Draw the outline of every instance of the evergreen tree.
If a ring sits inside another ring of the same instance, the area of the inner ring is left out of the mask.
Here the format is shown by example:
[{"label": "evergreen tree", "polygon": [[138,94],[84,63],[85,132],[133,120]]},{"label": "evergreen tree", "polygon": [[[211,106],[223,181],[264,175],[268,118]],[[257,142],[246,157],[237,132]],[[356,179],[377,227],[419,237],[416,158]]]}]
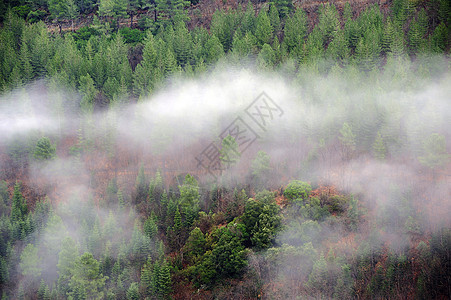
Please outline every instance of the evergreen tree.
[{"label": "evergreen tree", "polygon": [[51,159],[55,157],[55,154],[56,150],[55,146],[51,144],[50,140],[46,137],[41,137],[37,142],[33,155],[36,160],[43,161]]},{"label": "evergreen tree", "polygon": [[65,19],[71,19],[71,20],[75,19],[78,15],[78,9],[73,0],[48,0],[48,6],[50,13],[52,17],[57,23],[59,27],[61,33],[62,28],[62,24],[61,22]]},{"label": "evergreen tree", "polygon": [[356,136],[353,132],[352,127],[351,125],[345,122],[340,130],[340,134],[339,138],[342,144],[342,158],[347,160],[351,158],[353,154],[356,149]]},{"label": "evergreen tree", "polygon": [[[223,168],[227,169],[228,168],[237,164],[239,160],[241,155],[238,144],[235,139],[235,138],[230,135],[227,135],[222,141],[220,152],[220,160],[223,165]],[[267,46],[265,52],[270,51],[273,55],[272,49],[268,50]],[[268,58],[266,55],[264,58]],[[270,63],[274,61],[272,61],[267,62]]]},{"label": "evergreen tree", "polygon": [[271,5],[276,7],[280,15],[280,18],[283,19],[288,16],[289,16],[292,10],[293,10],[293,6],[292,1],[288,0],[272,0],[271,3]]},{"label": "evergreen tree", "polygon": [[130,28],[132,28],[133,24],[133,18],[137,11],[140,7],[140,0],[127,0],[127,12],[129,16],[130,14]]},{"label": "evergreen tree", "polygon": [[256,36],[258,40],[260,45],[269,44],[271,44],[272,41],[273,31],[274,30],[269,17],[268,16],[266,12],[266,10],[261,10],[256,20],[256,24],[255,35]]},{"label": "evergreen tree", "polygon": [[156,70],[157,66],[157,54],[155,46],[154,38],[151,32],[149,31],[146,38],[144,42],[144,47],[142,56],[143,58],[141,62],[136,67],[135,71],[133,75],[133,86],[135,94],[139,96],[147,96],[153,88],[153,84]]},{"label": "evergreen tree", "polygon": [[416,19],[412,19],[411,23],[409,28],[408,35],[409,44],[411,51],[415,53],[424,49],[425,43],[425,36],[427,32],[428,19],[426,13],[423,8],[418,14]]},{"label": "evergreen tree", "polygon": [[139,204],[145,201],[147,197],[148,189],[147,180],[144,171],[144,167],[145,166],[141,165],[136,179],[135,186],[135,191],[134,204]]},{"label": "evergreen tree", "polygon": [[19,264],[22,275],[27,276],[31,276],[35,278],[39,277],[41,274],[42,269],[40,265],[41,261],[40,257],[38,255],[38,248],[36,247],[32,244],[27,244],[27,245],[22,252],[20,256],[20,264]]},{"label": "evergreen tree", "polygon": [[183,210],[189,209],[198,210],[199,208],[199,199],[200,201],[199,186],[197,180],[189,174],[187,174],[181,186],[179,186],[180,194],[180,203]]},{"label": "evergreen tree", "polygon": [[249,1],[246,6],[246,10],[244,13],[243,20],[241,25],[241,29],[242,33],[249,33],[253,34],[255,31],[256,20],[255,15],[254,8],[252,2]]},{"label": "evergreen tree", "polygon": [[352,9],[348,1],[345,5],[344,10],[343,16],[344,22],[344,31],[345,37],[348,43],[349,47],[353,50],[355,49],[362,34],[361,29],[359,23],[355,20],[353,18],[353,14]]},{"label": "evergreen tree", "polygon": [[437,133],[433,133],[424,140],[423,143],[422,155],[418,157],[420,163],[429,168],[433,170],[441,166],[445,166],[448,161],[450,156],[447,152],[446,147],[446,141],[444,136]]},{"label": "evergreen tree", "polygon": [[152,239],[156,236],[158,232],[158,228],[153,218],[152,217],[148,217],[144,224],[144,233],[151,239]]},{"label": "evergreen tree", "polygon": [[126,294],[127,300],[136,300],[140,299],[139,294],[139,288],[138,283],[134,282],[133,282],[128,289]]},{"label": "evergreen tree", "polygon": [[108,277],[104,277],[100,272],[100,265],[98,261],[93,257],[91,253],[87,252],[80,257],[75,261],[75,265],[72,272],[72,276],[69,283],[69,286],[71,290],[68,294],[69,297],[80,298],[97,299],[101,299],[104,297],[104,293],[103,289],[105,285],[105,282]]},{"label": "evergreen tree", "polygon": [[276,5],[271,4],[269,12],[269,15],[270,23],[277,37],[277,33],[280,31],[281,27],[281,22],[279,16],[279,12]]},{"label": "evergreen tree", "polygon": [[28,213],[28,209],[25,198],[22,195],[21,191],[22,187],[20,182],[16,182],[14,189],[12,201],[11,212],[11,220],[13,223],[17,223],[19,224],[25,221],[27,213]]},{"label": "evergreen tree", "polygon": [[292,17],[288,17],[285,23],[284,30],[284,43],[287,47],[288,51],[290,52],[297,48],[302,46],[305,37],[307,33],[307,18],[303,9],[298,9]]},{"label": "evergreen tree", "polygon": [[192,40],[191,36],[186,27],[185,22],[179,21],[176,25],[174,35],[175,37],[173,45],[177,61],[179,65],[184,66],[189,63],[192,56]]},{"label": "evergreen tree", "polygon": [[266,186],[267,185],[270,178],[270,172],[272,168],[271,169],[270,162],[270,157],[267,153],[263,151],[259,151],[254,159],[251,163],[251,171],[252,175],[255,179],[255,183],[257,187],[262,188]]},{"label": "evergreen tree", "polygon": [[323,38],[323,45],[327,45],[334,39],[336,32],[340,29],[340,25],[338,17],[338,13],[336,7],[332,4],[322,4],[320,7],[319,20],[317,25],[322,34]]},{"label": "evergreen tree", "polygon": [[231,19],[230,15],[221,10],[217,10],[213,15],[211,20],[210,31],[213,35],[217,37],[222,45],[225,52],[227,52],[231,48],[232,44],[234,31],[235,29]]},{"label": "evergreen tree", "polygon": [[257,64],[259,68],[263,70],[268,69],[272,69],[275,63],[275,55],[274,51],[269,44],[264,44],[262,48],[262,49],[257,57]]},{"label": "evergreen tree", "polygon": [[217,62],[224,54],[224,48],[217,36],[213,34],[208,40],[205,44],[205,49],[206,53],[205,62],[207,64],[213,64]]},{"label": "evergreen tree", "polygon": [[86,76],[81,76],[79,81],[80,89],[82,97],[80,104],[81,110],[85,113],[90,114],[88,113],[92,113],[94,105],[94,101],[97,94],[97,91],[95,87],[94,81],[90,75],[89,76],[89,72]]},{"label": "evergreen tree", "polygon": [[171,285],[172,287],[171,280],[170,267],[166,260],[164,260],[161,265],[159,270],[158,283],[158,291],[160,295],[162,298],[166,298],[169,294],[171,291]]},{"label": "evergreen tree", "polygon": [[386,150],[384,142],[382,136],[380,132],[379,131],[373,144],[373,146],[374,154],[376,158],[381,160],[385,159],[386,154]]}]

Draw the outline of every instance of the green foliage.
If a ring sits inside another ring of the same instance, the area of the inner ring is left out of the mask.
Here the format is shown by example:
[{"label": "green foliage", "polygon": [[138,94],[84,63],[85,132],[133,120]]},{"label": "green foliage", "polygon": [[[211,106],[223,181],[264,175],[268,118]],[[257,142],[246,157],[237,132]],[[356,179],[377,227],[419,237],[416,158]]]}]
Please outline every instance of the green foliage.
[{"label": "green foliage", "polygon": [[380,132],[379,131],[373,144],[373,146],[374,156],[378,159],[382,160],[385,159],[386,155],[386,149],[385,144],[383,140],[382,136]]},{"label": "green foliage", "polygon": [[26,201],[21,192],[22,187],[20,182],[16,182],[15,186],[14,187],[13,197],[12,199],[11,214],[10,218],[12,222],[21,223],[19,222],[24,222],[27,214],[28,213],[28,209]]},{"label": "green foliage", "polygon": [[148,217],[144,224],[144,232],[150,239],[155,238],[158,232],[158,228],[153,218],[152,217]]},{"label": "green foliage", "polygon": [[446,149],[446,142],[444,136],[437,133],[434,133],[429,136],[423,141],[423,147],[422,151],[423,155],[418,157],[420,163],[427,167],[431,169],[436,169],[437,167],[445,165],[450,157]]},{"label": "green foliage", "polygon": [[126,295],[127,296],[127,300],[138,300],[139,298],[139,288],[138,283],[134,282],[133,282],[128,289]]},{"label": "green foliage", "polygon": [[91,253],[87,252],[75,260],[75,265],[72,272],[72,276],[69,283],[70,290],[67,296],[77,298],[102,299],[104,297],[104,293],[103,289],[105,285],[105,281],[109,278],[103,276],[100,272],[100,265],[98,261],[93,257]]},{"label": "green foliage", "polygon": [[288,51],[295,51],[296,48],[302,46],[304,39],[307,33],[307,18],[305,13],[302,9],[298,9],[292,17],[288,17],[285,23],[284,32],[284,43],[286,44]]},{"label": "green foliage", "polygon": [[292,180],[287,186],[284,191],[284,196],[290,200],[293,201],[298,199],[302,200],[306,200],[309,196],[312,190],[311,185],[308,183],[297,180]]},{"label": "green foliage", "polygon": [[304,203],[300,208],[300,213],[303,217],[307,219],[318,220],[322,220],[329,215],[327,207],[322,207],[320,203],[320,200],[316,197],[311,197],[308,202]]},{"label": "green foliage", "polygon": [[274,29],[268,16],[266,12],[266,10],[261,10],[257,18],[256,19],[256,23],[255,36],[256,36],[258,40],[260,45],[269,44],[271,44],[272,40],[273,32]]},{"label": "green foliage", "polygon": [[220,152],[220,160],[223,165],[224,163],[224,168],[227,168],[235,165],[239,160],[241,155],[238,144],[235,139],[235,138],[230,135],[227,135],[222,141]]},{"label": "green foliage", "polygon": [[32,244],[27,244],[27,245],[22,252],[20,256],[20,264],[19,264],[22,275],[25,276],[39,277],[41,274],[42,269],[40,264],[41,260],[38,255],[38,248],[36,247]]},{"label": "green foliage", "polygon": [[251,172],[255,179],[255,183],[258,188],[264,188],[268,183],[270,179],[270,172],[272,168],[271,169],[270,162],[270,157],[267,153],[263,151],[259,151],[254,159],[252,160],[251,165]]},{"label": "green foliage", "polygon": [[141,31],[138,29],[132,29],[128,27],[123,27],[119,30],[119,34],[121,34],[125,43],[130,44],[135,44],[143,41],[145,37],[145,33]]},{"label": "green foliage", "polygon": [[13,12],[19,17],[25,19],[27,17],[31,10],[30,6],[26,5],[22,5],[20,6],[16,6],[12,8],[12,12]]},{"label": "green foliage", "polygon": [[271,6],[275,6],[280,14],[280,18],[282,18],[282,19],[290,15],[291,11],[293,10],[293,6],[292,1],[286,0],[272,0],[271,2]]},{"label": "green foliage", "polygon": [[346,122],[345,122],[340,130],[340,134],[339,138],[342,144],[342,158],[347,160],[351,158],[353,154],[356,149],[356,135],[354,134],[352,126]]},{"label": "green foliage", "polygon": [[10,203],[9,199],[8,186],[6,181],[2,180],[0,182],[0,217],[4,215],[8,215],[9,213]]},{"label": "green foliage", "polygon": [[77,245],[73,239],[67,236],[62,242],[62,246],[58,256],[58,261],[57,265],[58,271],[58,289],[61,294],[66,295],[69,291],[69,282],[72,276],[72,273],[75,266],[75,263],[79,257],[79,253]]},{"label": "green foliage", "polygon": [[318,25],[317,25],[322,34],[323,38],[323,44],[328,45],[335,37],[337,31],[339,30],[340,26],[337,9],[336,9],[335,5],[325,4],[320,5],[320,11],[319,16]]},{"label": "green foliage", "polygon": [[257,194],[255,200],[251,198],[246,202],[245,210],[241,219],[245,227],[245,231],[248,237],[249,242],[258,249],[268,248],[272,243],[276,233],[280,224],[279,207],[275,202],[274,197],[269,191],[264,191]]},{"label": "green foliage", "polygon": [[48,137],[42,137],[37,141],[36,146],[33,155],[34,158],[39,161],[43,161],[51,159],[55,157],[56,153],[56,146],[52,145]]}]

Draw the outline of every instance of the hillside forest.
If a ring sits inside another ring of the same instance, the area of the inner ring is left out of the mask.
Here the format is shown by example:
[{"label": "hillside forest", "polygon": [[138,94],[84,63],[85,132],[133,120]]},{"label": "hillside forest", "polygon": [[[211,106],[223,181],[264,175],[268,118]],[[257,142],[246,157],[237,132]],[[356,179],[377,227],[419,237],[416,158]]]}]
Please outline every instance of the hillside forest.
[{"label": "hillside forest", "polygon": [[9,0],[0,2],[0,295],[3,299],[451,299],[451,75],[449,68],[451,3],[445,0],[321,1],[260,0],[249,2],[230,0]]}]

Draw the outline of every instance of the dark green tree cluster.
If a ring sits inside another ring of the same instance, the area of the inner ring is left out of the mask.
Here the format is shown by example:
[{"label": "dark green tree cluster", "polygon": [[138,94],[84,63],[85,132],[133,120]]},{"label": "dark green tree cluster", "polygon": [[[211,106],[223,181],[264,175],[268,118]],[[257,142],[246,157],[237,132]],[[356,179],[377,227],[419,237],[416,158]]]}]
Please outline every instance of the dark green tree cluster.
[{"label": "dark green tree cluster", "polygon": [[[159,87],[165,78],[183,73],[188,75],[205,71],[206,67],[215,63],[225,55],[230,64],[247,57],[252,59],[263,70],[294,62],[294,70],[312,69],[318,72],[329,72],[337,66],[343,67],[354,66],[366,72],[383,68],[386,58],[406,57],[407,53],[412,60],[417,56],[436,52],[441,53],[449,49],[448,19],[450,14],[443,8],[437,18],[432,14],[435,2],[425,10],[413,7],[410,1],[399,0],[394,2],[391,15],[384,16],[377,5],[369,6],[355,18],[351,6],[347,3],[341,16],[333,4],[321,4],[318,14],[318,25],[309,28],[307,15],[303,9],[287,10],[288,6],[279,1],[270,4],[270,10],[263,8],[256,16],[251,4],[244,9],[226,11],[218,10],[213,15],[209,32],[200,26],[188,31],[183,15],[186,2],[156,2],[157,22],[162,24],[139,34],[139,29],[122,29],[118,32],[113,32],[100,22],[61,36],[48,34],[44,23],[28,24],[10,11],[6,16],[0,36],[0,90],[8,90],[37,78],[52,78],[61,84],[80,91],[83,97],[79,102],[82,109],[89,111],[97,100],[104,96],[111,102],[128,100],[129,96],[144,97]],[[132,17],[136,9],[144,4],[139,1],[101,0],[99,7],[100,15],[110,18],[124,17],[128,10]],[[49,2],[56,20],[67,17],[71,12],[69,0],[53,0]],[[137,63],[130,64],[135,48],[142,52]],[[78,1],[80,10],[89,11],[90,1]],[[434,19],[433,29],[429,28]]]}]

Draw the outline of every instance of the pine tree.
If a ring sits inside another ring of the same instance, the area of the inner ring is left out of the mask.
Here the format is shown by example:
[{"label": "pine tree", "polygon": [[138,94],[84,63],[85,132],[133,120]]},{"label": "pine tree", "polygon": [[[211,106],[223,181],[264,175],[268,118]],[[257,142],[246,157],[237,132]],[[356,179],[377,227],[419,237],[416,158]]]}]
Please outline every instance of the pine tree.
[{"label": "pine tree", "polygon": [[262,48],[262,49],[257,57],[257,64],[260,69],[264,70],[266,69],[271,70],[275,64],[276,57],[274,51],[269,44],[264,44]]},{"label": "pine tree", "polygon": [[444,136],[437,133],[433,133],[425,139],[424,138],[423,144],[422,155],[418,157],[420,163],[429,168],[433,170],[439,167],[446,165],[450,157],[446,150],[446,141]]},{"label": "pine tree", "polygon": [[271,4],[269,12],[269,17],[271,26],[272,26],[276,35],[276,37],[281,28],[281,22],[279,16],[279,12],[276,5],[272,4]]},{"label": "pine tree", "polygon": [[292,1],[288,0],[272,0],[270,5],[274,5],[277,9],[280,15],[280,18],[283,19],[288,16],[289,16],[293,9],[293,6]]},{"label": "pine tree", "polygon": [[82,97],[80,104],[81,109],[84,113],[88,114],[92,113],[94,105],[94,101],[97,94],[97,91],[95,87],[94,81],[88,72],[85,76],[81,76],[79,80],[80,90]]},{"label": "pine tree", "polygon": [[41,281],[39,287],[38,292],[37,294],[39,299],[43,299],[45,291],[45,289],[47,286],[44,280],[45,279],[41,279]]},{"label": "pine tree", "polygon": [[241,26],[242,33],[246,33],[248,32],[253,34],[255,31],[256,20],[255,16],[255,12],[253,7],[252,2],[249,1],[246,6],[246,10],[244,13],[243,20]]},{"label": "pine tree", "polygon": [[12,201],[11,214],[11,221],[15,223],[20,223],[25,221],[27,213],[28,213],[28,209],[25,198],[22,196],[21,189],[21,184],[20,182],[16,182],[14,189]]},{"label": "pine tree", "polygon": [[170,269],[168,264],[166,260],[164,260],[161,265],[159,270],[158,283],[159,283],[158,290],[161,297],[166,298],[166,296],[170,293],[171,289],[171,278]]},{"label": "pine tree", "polygon": [[375,140],[373,144],[373,146],[374,154],[376,158],[381,160],[385,159],[386,154],[386,150],[384,142],[382,136],[380,132],[378,132]]},{"label": "pine tree", "polygon": [[353,18],[353,14],[352,9],[348,1],[345,5],[344,10],[343,16],[344,22],[344,31],[345,37],[348,43],[348,46],[353,50],[355,49],[362,34],[359,23],[355,20]]},{"label": "pine tree", "polygon": [[149,257],[146,262],[143,266],[141,270],[141,274],[140,281],[142,287],[143,287],[145,295],[146,295],[150,296],[152,291],[152,280],[153,266],[150,257]]},{"label": "pine tree", "polygon": [[117,194],[118,204],[120,209],[124,209],[126,205],[122,192],[121,188],[120,190],[119,188]]},{"label": "pine tree", "polygon": [[225,52],[229,51],[232,45],[234,31],[235,29],[231,19],[230,15],[221,10],[217,10],[212,17],[210,31],[213,35],[217,37],[222,45]]},{"label": "pine tree", "polygon": [[323,45],[327,45],[334,39],[336,32],[340,29],[340,25],[338,17],[338,13],[336,7],[332,4],[322,4],[320,7],[319,19],[318,23],[318,27],[322,34],[323,38]]},{"label": "pine tree", "polygon": [[130,28],[132,28],[133,24],[133,18],[138,9],[139,7],[140,9],[140,0],[128,0],[127,3],[127,12],[130,16]]},{"label": "pine tree", "polygon": [[50,140],[46,137],[45,136],[40,138],[37,142],[33,155],[36,160],[43,161],[51,159],[55,157],[55,154],[56,150],[55,146],[51,144]]},{"label": "pine tree", "polygon": [[213,34],[207,41],[205,44],[205,49],[206,53],[205,62],[207,64],[213,64],[217,62],[224,54],[224,50],[223,46],[217,36]]},{"label": "pine tree", "polygon": [[352,127],[351,125],[345,122],[340,130],[340,134],[339,138],[342,144],[342,158],[347,160],[351,158],[356,148],[356,136],[353,132]]},{"label": "pine tree", "polygon": [[302,9],[298,9],[292,17],[288,17],[285,23],[284,32],[284,44],[286,44],[288,49],[290,52],[294,49],[301,46],[307,33],[307,19],[305,13]]},{"label": "pine tree", "polygon": [[147,180],[144,171],[144,167],[145,166],[141,165],[136,179],[135,186],[135,193],[134,202],[135,204],[139,204],[145,201],[147,197],[148,189]]},{"label": "pine tree", "polygon": [[144,224],[144,233],[151,239],[152,239],[157,236],[158,230],[157,225],[152,217],[148,217]]},{"label": "pine tree", "polygon": [[268,44],[268,45],[272,43],[273,30],[274,30],[269,17],[268,16],[266,12],[266,10],[261,10],[256,20],[256,25],[255,36],[256,36],[258,40],[260,45]]},{"label": "pine tree", "polygon": [[138,283],[134,282],[133,282],[128,289],[126,294],[127,300],[138,300],[139,298],[139,290]]},{"label": "pine tree", "polygon": [[19,58],[21,63],[21,70],[22,78],[27,82],[31,80],[34,76],[33,72],[33,68],[31,64],[31,59],[30,54],[28,48],[26,44],[23,44],[20,50]]},{"label": "pine tree", "polygon": [[174,33],[175,37],[173,45],[177,61],[179,65],[184,66],[187,64],[192,57],[192,38],[186,27],[185,22],[179,21],[175,26],[175,31]]},{"label": "pine tree", "polygon": [[100,272],[100,265],[98,261],[93,257],[91,253],[87,252],[80,257],[75,261],[75,265],[72,272],[72,276],[69,283],[70,291],[68,294],[69,297],[79,297],[91,299],[99,299],[104,297],[104,290],[105,282],[108,277],[104,277]]},{"label": "pine tree", "polygon": [[157,54],[155,46],[155,40],[150,30],[144,42],[143,57],[142,61],[137,65],[133,74],[133,87],[135,95],[143,96],[147,96],[153,88],[152,81],[155,75],[155,71],[157,67]]},{"label": "pine tree", "polygon": [[428,22],[426,13],[423,8],[418,14],[417,18],[413,19],[410,24],[408,35],[409,44],[411,51],[415,53],[424,49],[425,43],[425,34],[426,36]]},{"label": "pine tree", "polygon": [[41,261],[41,259],[38,255],[38,248],[36,247],[32,244],[28,244],[24,249],[21,254],[20,257],[20,263],[19,265],[23,276],[31,276],[36,278],[40,276],[41,274],[42,269],[40,265]]},{"label": "pine tree", "polygon": [[156,294],[160,294],[160,265],[159,261],[156,261],[153,266],[152,274],[151,279],[151,285],[152,291]]}]

